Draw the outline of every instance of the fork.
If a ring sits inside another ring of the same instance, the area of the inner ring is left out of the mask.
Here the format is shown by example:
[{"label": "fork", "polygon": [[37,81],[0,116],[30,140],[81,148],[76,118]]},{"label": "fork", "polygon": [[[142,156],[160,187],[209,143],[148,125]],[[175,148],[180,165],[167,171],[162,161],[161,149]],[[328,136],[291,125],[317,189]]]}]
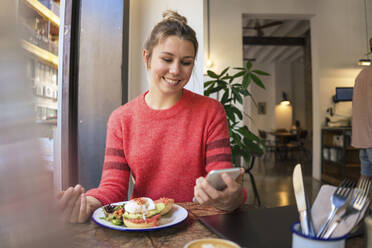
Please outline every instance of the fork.
[{"label": "fork", "polygon": [[344,179],[339,185],[334,192],[331,197],[331,203],[332,209],[326,221],[322,226],[317,235],[317,237],[321,237],[324,235],[326,230],[327,230],[328,226],[334,217],[337,211],[343,206],[344,206],[352,190],[356,183],[348,179]]},{"label": "fork", "polygon": [[343,214],[333,223],[324,236],[326,239],[330,237],[338,225],[341,221],[346,219],[351,215],[358,212],[363,211],[361,210],[365,207],[364,206],[369,204],[369,194],[371,183],[372,182],[365,178],[362,178],[359,182],[357,187],[354,191],[353,197]]}]

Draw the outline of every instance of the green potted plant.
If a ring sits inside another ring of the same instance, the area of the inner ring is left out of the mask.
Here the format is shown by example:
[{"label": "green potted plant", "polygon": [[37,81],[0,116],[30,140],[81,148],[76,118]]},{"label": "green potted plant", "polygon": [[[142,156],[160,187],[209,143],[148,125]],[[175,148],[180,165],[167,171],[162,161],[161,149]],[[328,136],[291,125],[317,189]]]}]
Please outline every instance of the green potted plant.
[{"label": "green potted plant", "polygon": [[252,68],[252,64],[249,60],[244,67],[234,67],[235,73],[232,75],[227,74],[230,67],[225,68],[220,74],[210,70],[207,71],[208,76],[212,79],[204,83],[204,93],[207,97],[214,93],[218,93],[218,97],[226,112],[228,121],[230,140],[232,152],[233,163],[236,167],[240,165],[240,158],[243,157],[247,164],[250,160],[252,155],[260,156],[264,153],[265,145],[262,140],[249,130],[248,126],[244,125],[242,121],[244,114],[250,118],[247,114],[242,111],[237,107],[237,103],[243,104],[243,99],[250,96],[254,104],[256,104],[248,89],[249,86],[252,82],[259,87],[266,89],[260,77],[261,76],[269,76],[270,74],[263,71]]}]

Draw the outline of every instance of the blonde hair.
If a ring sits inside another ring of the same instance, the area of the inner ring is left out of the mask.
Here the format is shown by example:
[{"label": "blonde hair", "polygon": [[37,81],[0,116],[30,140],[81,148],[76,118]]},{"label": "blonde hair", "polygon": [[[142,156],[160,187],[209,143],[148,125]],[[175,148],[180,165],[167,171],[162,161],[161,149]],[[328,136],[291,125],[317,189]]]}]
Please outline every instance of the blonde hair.
[{"label": "blonde hair", "polygon": [[176,36],[181,39],[189,41],[193,44],[195,53],[194,56],[196,57],[197,52],[198,48],[198,42],[196,38],[196,34],[194,30],[187,24],[187,19],[176,12],[177,11],[168,10],[163,13],[163,20],[160,22],[153,28],[151,33],[144,46],[144,47],[148,52],[148,58],[151,58],[152,52],[154,47],[162,40],[170,36]]}]

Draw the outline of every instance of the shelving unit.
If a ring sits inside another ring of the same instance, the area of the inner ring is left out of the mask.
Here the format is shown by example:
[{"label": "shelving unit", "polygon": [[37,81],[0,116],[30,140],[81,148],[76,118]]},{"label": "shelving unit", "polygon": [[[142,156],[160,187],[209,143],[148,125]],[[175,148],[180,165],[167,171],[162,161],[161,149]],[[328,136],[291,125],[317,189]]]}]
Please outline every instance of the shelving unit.
[{"label": "shelving unit", "polygon": [[52,128],[56,127],[57,112],[58,106],[57,102],[58,94],[58,84],[57,80],[58,68],[58,41],[60,21],[59,14],[59,1],[47,0],[18,0],[18,22],[22,37],[21,44],[25,51],[28,58],[27,68],[28,76],[34,88],[35,102],[35,111],[37,123],[47,124]]},{"label": "shelving unit", "polygon": [[25,4],[27,5],[34,10],[39,13],[39,15],[50,21],[51,23],[59,28],[60,22],[60,18],[53,12],[40,2],[37,0],[24,0]]},{"label": "shelving unit", "polygon": [[58,68],[58,56],[55,55],[46,50],[39,47],[27,41],[23,40],[22,41],[22,46],[25,50],[29,52],[35,56],[39,59],[52,66],[56,68]]},{"label": "shelving unit", "polygon": [[351,127],[346,127],[330,128],[326,127],[322,129],[322,138],[321,136],[322,144],[322,181],[335,185],[339,184],[345,177],[355,180],[359,179],[360,173],[359,150],[351,146],[350,147],[351,139]]}]

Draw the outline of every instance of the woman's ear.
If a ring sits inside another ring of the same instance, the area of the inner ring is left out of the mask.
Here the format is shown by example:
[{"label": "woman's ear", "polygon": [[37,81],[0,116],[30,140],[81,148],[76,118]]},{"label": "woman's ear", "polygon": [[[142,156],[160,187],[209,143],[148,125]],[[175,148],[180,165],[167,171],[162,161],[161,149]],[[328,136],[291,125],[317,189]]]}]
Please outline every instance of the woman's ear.
[{"label": "woman's ear", "polygon": [[143,59],[147,70],[148,68],[149,70],[149,64],[150,60],[149,56],[150,58],[148,50],[144,49],[143,48],[143,52],[142,56],[143,54]]}]

